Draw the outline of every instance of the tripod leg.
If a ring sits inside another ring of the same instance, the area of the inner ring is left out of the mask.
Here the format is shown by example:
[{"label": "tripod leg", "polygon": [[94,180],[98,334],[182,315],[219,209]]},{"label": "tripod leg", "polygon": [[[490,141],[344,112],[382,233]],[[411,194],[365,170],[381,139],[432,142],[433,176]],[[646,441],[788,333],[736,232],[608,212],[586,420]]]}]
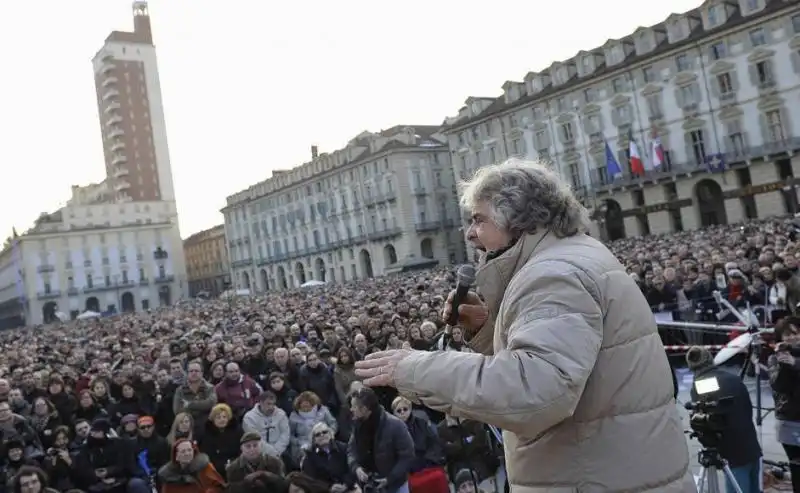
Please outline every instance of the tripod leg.
[{"label": "tripod leg", "polygon": [[707,468],[702,468],[701,473],[698,485],[698,491],[699,493],[703,493],[706,482],[707,476]]},{"label": "tripod leg", "polygon": [[740,379],[743,380],[746,375],[748,371],[749,365],[752,365],[751,358],[752,360],[753,349],[752,345],[749,345],[745,359],[739,374]]},{"label": "tripod leg", "polygon": [[731,470],[729,465],[725,464],[723,468],[724,477],[728,480],[733,487],[736,493],[743,493],[741,488]]},{"label": "tripod leg", "polygon": [[708,467],[708,493],[721,493],[719,486],[718,470],[713,466]]}]

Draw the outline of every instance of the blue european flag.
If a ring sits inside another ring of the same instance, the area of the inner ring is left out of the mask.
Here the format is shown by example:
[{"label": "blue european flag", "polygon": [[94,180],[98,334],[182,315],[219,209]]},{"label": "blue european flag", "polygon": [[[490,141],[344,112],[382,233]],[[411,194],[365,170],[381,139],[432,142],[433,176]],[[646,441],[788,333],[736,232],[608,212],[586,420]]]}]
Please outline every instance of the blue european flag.
[{"label": "blue european flag", "polygon": [[622,176],[622,170],[616,158],[607,141],[605,141],[605,146],[606,168],[607,176],[609,181],[614,181]]}]

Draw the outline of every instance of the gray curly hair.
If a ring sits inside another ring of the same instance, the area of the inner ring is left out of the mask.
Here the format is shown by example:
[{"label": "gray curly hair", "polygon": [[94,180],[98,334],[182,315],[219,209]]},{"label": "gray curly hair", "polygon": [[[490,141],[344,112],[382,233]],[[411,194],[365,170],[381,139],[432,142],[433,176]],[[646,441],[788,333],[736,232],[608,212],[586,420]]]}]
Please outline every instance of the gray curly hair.
[{"label": "gray curly hair", "polygon": [[501,163],[480,168],[470,180],[460,184],[461,190],[460,204],[464,210],[472,212],[480,202],[488,204],[491,212],[490,220],[498,227],[515,237],[534,233],[541,228],[546,228],[558,237],[568,237],[588,230],[590,222],[588,212],[573,194],[571,187],[558,177],[547,165],[533,161],[525,161],[513,158]]}]

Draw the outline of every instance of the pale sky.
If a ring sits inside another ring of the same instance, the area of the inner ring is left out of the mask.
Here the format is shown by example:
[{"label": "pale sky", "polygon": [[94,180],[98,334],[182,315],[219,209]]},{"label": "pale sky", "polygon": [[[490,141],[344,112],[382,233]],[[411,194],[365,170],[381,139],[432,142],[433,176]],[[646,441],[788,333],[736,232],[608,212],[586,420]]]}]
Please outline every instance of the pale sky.
[{"label": "pale sky", "polygon": [[[149,5],[158,59],[182,237],[222,222],[225,197],[270,176],[271,170],[291,168],[308,160],[313,143],[323,152],[337,149],[363,130],[375,131],[398,124],[438,124],[456,113],[468,96],[497,96],[505,80],[522,80],[525,74],[632,32],[636,27],[661,22],[671,13],[694,9],[701,1],[567,0],[552,1],[498,0],[488,2],[445,0],[422,1],[308,0],[299,3],[256,0],[151,0]],[[0,204],[0,242],[16,227],[21,234],[40,213],[57,209],[70,197],[70,185],[101,181],[105,174],[91,60],[111,30],[133,30],[130,0],[29,0],[3,3],[3,28],[0,32],[0,55],[3,76],[0,82],[0,167],[4,175]]]}]

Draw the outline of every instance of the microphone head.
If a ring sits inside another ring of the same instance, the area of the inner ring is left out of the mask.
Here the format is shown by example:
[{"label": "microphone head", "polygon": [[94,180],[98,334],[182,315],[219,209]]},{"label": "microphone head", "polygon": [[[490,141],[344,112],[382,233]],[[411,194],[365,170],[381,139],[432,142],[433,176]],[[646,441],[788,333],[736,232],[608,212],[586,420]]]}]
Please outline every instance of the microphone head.
[{"label": "microphone head", "polygon": [[464,264],[458,268],[456,275],[458,284],[472,285],[475,281],[476,271],[472,265],[468,264]]}]

